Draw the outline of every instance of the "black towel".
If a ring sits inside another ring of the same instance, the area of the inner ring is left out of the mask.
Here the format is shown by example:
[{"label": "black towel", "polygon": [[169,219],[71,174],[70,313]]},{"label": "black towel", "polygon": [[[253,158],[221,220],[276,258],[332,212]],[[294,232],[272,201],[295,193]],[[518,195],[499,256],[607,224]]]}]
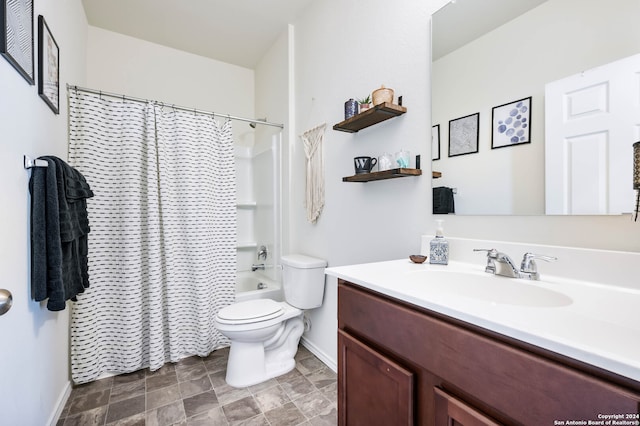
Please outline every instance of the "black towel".
[{"label": "black towel", "polygon": [[51,295],[52,300],[58,300],[63,298],[62,270],[62,258],[58,210],[58,197],[56,179],[56,163],[50,162],[48,167],[33,167],[29,186],[31,197],[31,282],[32,298],[37,301],[42,301]]},{"label": "black towel", "polygon": [[32,293],[34,300],[39,301],[48,298],[47,308],[53,311],[64,310],[67,300],[76,300],[76,295],[83,292],[89,287],[88,270],[88,244],[87,235],[90,231],[85,199],[92,197],[93,193],[82,174],[57,157],[48,156],[40,158],[48,162],[48,168],[33,168],[30,184],[30,189],[32,196],[32,227],[31,231],[32,247]]},{"label": "black towel", "polygon": [[433,214],[444,214],[455,213],[454,196],[452,188],[444,187],[434,187],[433,190]]}]

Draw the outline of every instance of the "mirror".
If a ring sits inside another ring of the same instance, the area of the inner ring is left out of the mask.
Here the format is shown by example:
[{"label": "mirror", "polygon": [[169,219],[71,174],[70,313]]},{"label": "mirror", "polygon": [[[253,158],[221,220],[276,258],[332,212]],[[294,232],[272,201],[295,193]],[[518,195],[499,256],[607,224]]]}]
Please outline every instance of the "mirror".
[{"label": "mirror", "polygon": [[[455,213],[463,215],[545,215],[545,85],[639,53],[640,49],[640,27],[636,22],[640,12],[640,3],[636,0],[618,0],[614,3],[594,0],[455,0],[435,13],[432,20],[432,124],[439,128],[439,153],[434,149],[433,171],[443,175],[432,180],[433,187],[448,187],[454,190]],[[510,145],[498,144],[492,140],[493,114],[501,110],[497,107],[530,97],[531,101],[528,130],[530,139]],[[456,155],[449,158],[449,128],[451,120],[457,138],[462,131],[463,139],[454,141]],[[631,168],[631,154],[627,164],[603,164],[608,169]],[[640,137],[640,119],[636,120],[635,139],[628,140],[629,149]],[[478,113],[480,117],[475,122],[467,118]],[[463,127],[477,122],[477,136],[473,127]],[[631,197],[628,212],[633,208]],[[630,191],[632,183],[630,178],[628,184]]]}]

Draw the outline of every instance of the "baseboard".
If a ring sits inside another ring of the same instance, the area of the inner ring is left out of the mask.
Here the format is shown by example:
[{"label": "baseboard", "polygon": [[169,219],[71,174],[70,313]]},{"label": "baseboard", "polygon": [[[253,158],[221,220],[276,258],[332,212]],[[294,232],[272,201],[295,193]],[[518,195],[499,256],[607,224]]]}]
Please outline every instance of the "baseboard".
[{"label": "baseboard", "polygon": [[56,408],[52,415],[47,423],[50,426],[56,426],[57,423],[64,409],[70,395],[72,388],[71,383],[72,382],[68,381],[65,387],[56,404]]},{"label": "baseboard", "polygon": [[311,342],[302,335],[301,340],[302,345],[306,347],[306,348],[326,365],[333,371],[337,373],[337,361],[328,355]]}]

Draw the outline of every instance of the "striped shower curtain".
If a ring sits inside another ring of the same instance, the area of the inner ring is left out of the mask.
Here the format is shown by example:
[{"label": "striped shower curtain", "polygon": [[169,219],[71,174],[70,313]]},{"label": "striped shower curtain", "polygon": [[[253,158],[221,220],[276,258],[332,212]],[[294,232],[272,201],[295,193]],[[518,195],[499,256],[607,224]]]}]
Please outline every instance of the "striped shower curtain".
[{"label": "striped shower curtain", "polygon": [[211,116],[178,110],[153,102],[139,102],[104,97],[69,88],[69,162],[85,176],[96,196],[88,204],[91,232],[89,238],[89,264],[90,286],[73,306],[71,324],[71,359],[72,379],[76,384],[94,380],[104,373],[125,373],[148,367],[155,371],[167,362],[173,362],[190,355],[204,356],[229,341],[213,327],[213,319],[218,310],[234,301],[236,264],[236,186],[231,121],[219,123]]}]

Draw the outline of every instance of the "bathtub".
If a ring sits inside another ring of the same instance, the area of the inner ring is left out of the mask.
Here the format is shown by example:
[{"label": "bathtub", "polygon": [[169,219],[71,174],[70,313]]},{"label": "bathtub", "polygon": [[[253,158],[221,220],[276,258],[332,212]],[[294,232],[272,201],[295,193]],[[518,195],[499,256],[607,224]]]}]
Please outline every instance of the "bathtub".
[{"label": "bathtub", "polygon": [[283,301],[283,295],[281,285],[279,282],[270,279],[256,272],[238,272],[236,282],[236,302],[257,299],[267,298],[279,301]]}]

